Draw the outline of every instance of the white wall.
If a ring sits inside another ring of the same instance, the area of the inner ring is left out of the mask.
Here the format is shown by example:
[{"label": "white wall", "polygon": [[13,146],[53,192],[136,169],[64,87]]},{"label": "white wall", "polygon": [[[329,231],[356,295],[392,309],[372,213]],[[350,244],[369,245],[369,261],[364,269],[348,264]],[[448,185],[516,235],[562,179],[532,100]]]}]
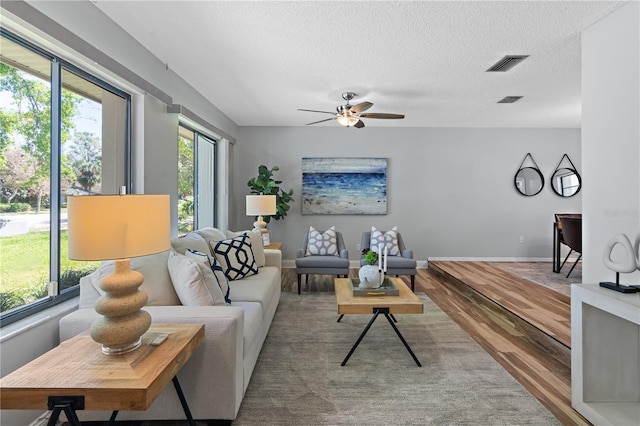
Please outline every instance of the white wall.
[{"label": "white wall", "polygon": [[[640,64],[640,6],[638,2],[630,2],[583,32],[582,43],[582,104],[582,155],[585,190],[583,198],[583,282],[613,281],[616,275],[604,267],[602,260],[603,247],[615,234],[624,233],[633,241],[640,230]],[[640,274],[622,274],[621,281],[638,284]]]},{"label": "white wall", "polygon": [[[244,195],[249,193],[246,181],[256,175],[259,164],[281,167],[276,176],[286,189],[293,188],[295,201],[284,221],[271,222],[272,240],[285,242],[283,258],[292,260],[304,232],[311,225],[320,230],[335,225],[344,235],[351,259],[359,259],[356,247],[362,233],[373,225],[382,230],[397,225],[407,245],[414,249],[414,256],[419,260],[436,257],[469,258],[550,259],[552,255],[552,232],[553,214],[557,212],[580,212],[582,192],[571,198],[561,198],[551,191],[549,179],[564,153],[568,154],[577,168],[581,170],[580,129],[509,129],[343,128],[336,125],[327,126],[281,128],[275,127],[241,127],[236,148],[236,176],[234,190],[237,211],[244,212]],[[301,157],[388,157],[388,214],[371,216],[329,215],[301,215]],[[528,151],[533,155],[545,178],[545,186],[539,195],[531,197],[521,196],[514,188],[514,175]],[[238,216],[232,226],[238,228],[251,227],[254,218]],[[519,236],[525,236],[525,244],[519,244]]]}]

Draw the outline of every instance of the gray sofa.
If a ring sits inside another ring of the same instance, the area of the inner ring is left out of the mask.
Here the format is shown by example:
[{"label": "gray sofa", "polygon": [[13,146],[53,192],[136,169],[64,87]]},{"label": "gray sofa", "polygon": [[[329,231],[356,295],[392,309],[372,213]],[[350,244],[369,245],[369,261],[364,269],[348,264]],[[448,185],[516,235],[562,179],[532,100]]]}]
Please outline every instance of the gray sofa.
[{"label": "gray sofa", "polygon": [[[257,274],[229,282],[231,304],[219,306],[182,306],[175,291],[167,265],[170,251],[148,256],[131,259],[131,268],[143,273],[145,280],[140,289],[147,291],[149,299],[144,309],[151,314],[153,323],[191,323],[204,324],[205,340],[178,374],[180,382],[194,419],[208,420],[212,419],[229,420],[235,419],[280,299],[281,285],[281,251],[262,249],[261,235],[251,235],[252,245],[259,268]],[[60,342],[68,339],[87,329],[98,316],[94,309],[95,302],[100,295],[99,284],[101,277],[111,272],[113,266],[109,261],[91,274],[81,279],[79,309],[60,320]],[[173,386],[168,386],[157,399],[149,410],[142,412],[128,411],[118,414],[118,420],[157,420],[184,419],[184,414]],[[184,237],[172,241],[173,252],[184,254],[186,248],[204,251],[209,250],[209,242],[227,238],[238,234],[223,233],[215,228],[206,228],[191,233]],[[110,413],[79,411],[80,420],[107,420]]]}]

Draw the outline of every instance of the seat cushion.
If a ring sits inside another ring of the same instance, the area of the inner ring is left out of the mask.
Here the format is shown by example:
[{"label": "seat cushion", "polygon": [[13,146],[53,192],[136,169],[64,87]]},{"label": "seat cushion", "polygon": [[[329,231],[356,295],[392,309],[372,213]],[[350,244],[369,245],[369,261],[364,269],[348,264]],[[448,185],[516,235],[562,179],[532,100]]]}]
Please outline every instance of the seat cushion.
[{"label": "seat cushion", "polygon": [[349,260],[347,259],[334,256],[308,256],[296,259],[296,268],[349,268]]},{"label": "seat cushion", "polygon": [[273,303],[273,298],[278,294],[277,290],[280,286],[281,274],[279,268],[271,266],[260,268],[258,274],[245,277],[243,279],[230,282],[230,297],[233,302],[258,302],[262,304],[265,309]]}]

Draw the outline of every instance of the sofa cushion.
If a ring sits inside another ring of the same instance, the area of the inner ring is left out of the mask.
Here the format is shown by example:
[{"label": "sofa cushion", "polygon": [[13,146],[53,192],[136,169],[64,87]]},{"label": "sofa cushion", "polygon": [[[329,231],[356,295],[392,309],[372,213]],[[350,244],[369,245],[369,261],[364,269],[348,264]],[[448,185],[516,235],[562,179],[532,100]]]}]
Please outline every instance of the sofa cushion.
[{"label": "sofa cushion", "polygon": [[172,252],[169,257],[168,262],[168,268],[176,292],[183,305],[188,306],[206,306],[225,305],[226,303],[222,291],[212,270],[207,257],[199,256],[191,257]]},{"label": "sofa cushion", "polygon": [[191,232],[183,236],[176,238],[171,241],[171,246],[177,253],[185,255],[186,249],[190,249],[205,253],[210,253],[210,249],[207,242],[205,240],[201,235],[195,232]]},{"label": "sofa cushion", "polygon": [[339,256],[337,244],[337,238],[334,225],[322,233],[321,233],[311,226],[310,226],[308,234],[308,241],[305,256],[311,256],[315,255],[326,256]]},{"label": "sofa cushion", "polygon": [[204,252],[209,252],[213,257],[214,253],[211,250],[212,245],[211,244],[212,241],[216,242],[227,238],[224,232],[216,228],[210,227],[204,227],[206,228],[199,229],[194,232],[201,236],[206,242],[207,248]]},{"label": "sofa cushion", "polygon": [[246,233],[250,237],[254,258],[256,262],[257,267],[261,267],[265,266],[266,262],[263,244],[262,235],[259,231],[248,230],[236,232],[228,230],[226,233],[226,238],[234,238]]},{"label": "sofa cushion", "polygon": [[370,243],[370,247],[374,252],[378,252],[379,246],[382,246],[382,250],[384,253],[384,248],[387,247],[389,256],[399,256],[401,255],[398,243],[397,226],[394,227],[390,230],[383,233],[372,226]]},{"label": "sofa cushion", "polygon": [[226,303],[231,303],[231,300],[229,296],[229,284],[224,272],[215,257],[207,255],[208,254],[195,250],[187,249],[185,254],[187,257],[206,262],[212,270],[219,286],[224,296]]},{"label": "sofa cushion", "polygon": [[230,297],[234,302],[257,302],[261,304],[266,311],[266,306],[271,306],[275,297],[279,297],[279,292],[276,290],[280,288],[281,274],[279,268],[271,266],[267,266],[260,269],[258,274],[246,277],[241,280],[230,282]]},{"label": "sofa cushion", "polygon": [[242,234],[241,236],[229,239],[218,241],[209,241],[212,251],[223,270],[227,278],[231,281],[240,279],[258,273],[258,269],[253,255],[252,246],[248,235]]},{"label": "sofa cushion", "polygon": [[[147,293],[148,299],[146,305],[151,306],[167,306],[180,305],[180,301],[174,289],[168,269],[167,262],[169,256],[170,250],[147,256],[134,257],[130,259],[130,265],[132,270],[139,272],[143,275],[144,279],[143,283],[138,289]],[[97,291],[81,291],[80,303],[79,304],[81,308],[94,307],[97,300],[104,292],[100,287],[101,279],[114,271],[113,261],[105,261],[98,270],[86,277],[90,281],[90,285]]]}]

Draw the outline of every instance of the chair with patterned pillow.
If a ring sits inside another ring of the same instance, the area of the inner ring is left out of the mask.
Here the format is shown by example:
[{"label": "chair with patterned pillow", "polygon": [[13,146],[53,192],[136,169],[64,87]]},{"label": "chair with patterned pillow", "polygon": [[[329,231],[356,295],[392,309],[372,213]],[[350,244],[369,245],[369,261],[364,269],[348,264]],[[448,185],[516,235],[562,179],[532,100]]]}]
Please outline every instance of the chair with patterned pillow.
[{"label": "chair with patterned pillow", "polygon": [[349,262],[348,253],[341,233],[332,227],[323,232],[320,232],[311,227],[305,234],[300,247],[297,252],[296,261],[296,268],[298,287],[298,294],[301,294],[301,277],[305,274],[305,284],[310,274],[320,274],[342,276],[347,277],[349,273]]},{"label": "chair with patterned pillow", "polygon": [[[395,276],[406,275],[410,276],[411,291],[415,291],[415,279],[417,262],[413,258],[413,250],[407,249],[401,235],[395,227],[388,231],[384,232],[378,230],[373,226],[371,232],[363,232],[361,242],[361,250],[370,249],[378,253],[378,247],[387,247],[388,251],[387,266],[387,270],[386,274]],[[361,266],[365,265],[364,255],[361,251]]]}]

